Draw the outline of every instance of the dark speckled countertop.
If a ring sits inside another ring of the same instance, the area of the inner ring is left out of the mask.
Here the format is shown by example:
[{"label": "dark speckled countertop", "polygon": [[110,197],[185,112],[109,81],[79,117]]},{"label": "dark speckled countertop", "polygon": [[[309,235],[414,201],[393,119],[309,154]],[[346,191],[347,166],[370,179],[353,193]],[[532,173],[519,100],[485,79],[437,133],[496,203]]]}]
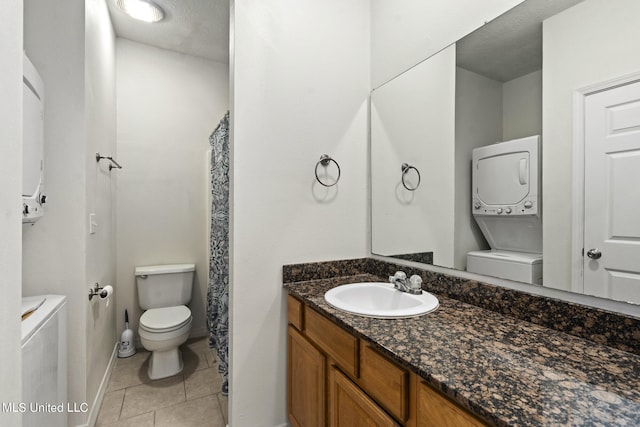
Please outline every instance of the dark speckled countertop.
[{"label": "dark speckled countertop", "polygon": [[491,423],[500,426],[640,426],[640,356],[542,326],[439,295],[440,306],[436,311],[417,318],[388,320],[363,317],[342,312],[331,307],[324,301],[324,293],[335,286],[362,281],[381,281],[380,277],[369,273],[348,276],[284,283],[287,291],[359,337],[371,343],[383,353],[418,374],[430,384]]}]

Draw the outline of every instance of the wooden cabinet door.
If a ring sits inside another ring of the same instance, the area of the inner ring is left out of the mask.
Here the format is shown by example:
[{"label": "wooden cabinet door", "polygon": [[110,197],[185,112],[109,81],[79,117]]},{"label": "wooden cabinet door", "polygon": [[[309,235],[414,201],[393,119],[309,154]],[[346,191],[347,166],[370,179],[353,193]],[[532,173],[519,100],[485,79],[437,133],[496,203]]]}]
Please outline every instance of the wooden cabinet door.
[{"label": "wooden cabinet door", "polygon": [[418,387],[417,423],[418,427],[482,427],[486,425],[474,416],[469,413],[464,409],[459,407],[448,399],[441,395],[426,384],[421,382]]},{"label": "wooden cabinet door", "polygon": [[392,427],[399,425],[388,415],[370,398],[340,371],[336,367],[331,367],[329,381],[329,427]]},{"label": "wooden cabinet door", "polygon": [[367,344],[361,341],[360,352],[360,384],[362,388],[378,402],[384,408],[399,421],[403,422],[407,421],[409,414],[409,375],[407,371],[401,368],[380,354]]},{"label": "wooden cabinet door", "polygon": [[288,413],[291,424],[295,427],[324,427],[325,421],[325,357],[294,328],[289,325],[288,330]]}]

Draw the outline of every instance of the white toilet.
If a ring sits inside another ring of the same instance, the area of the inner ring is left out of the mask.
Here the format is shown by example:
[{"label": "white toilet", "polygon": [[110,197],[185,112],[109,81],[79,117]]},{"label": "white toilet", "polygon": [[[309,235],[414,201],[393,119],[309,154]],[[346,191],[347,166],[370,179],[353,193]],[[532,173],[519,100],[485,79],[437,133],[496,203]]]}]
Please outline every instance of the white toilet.
[{"label": "white toilet", "polygon": [[174,264],[137,267],[135,271],[139,303],[140,307],[145,311],[140,318],[138,332],[145,349],[152,352],[149,362],[148,375],[150,379],[159,379],[174,375],[182,371],[183,367],[182,357],[178,347],[185,342],[189,336],[192,324],[191,311],[186,305],[191,301],[195,264]]}]

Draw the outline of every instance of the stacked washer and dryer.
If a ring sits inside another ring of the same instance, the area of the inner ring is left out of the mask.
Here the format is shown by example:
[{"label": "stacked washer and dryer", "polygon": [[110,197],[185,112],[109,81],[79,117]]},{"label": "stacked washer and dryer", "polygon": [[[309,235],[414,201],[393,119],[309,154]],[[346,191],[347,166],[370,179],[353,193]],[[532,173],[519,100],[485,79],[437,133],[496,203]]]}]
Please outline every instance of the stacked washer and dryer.
[{"label": "stacked washer and dryer", "polygon": [[472,213],[491,249],[480,251],[472,251],[467,254],[467,271],[517,281],[542,285],[542,245],[540,136],[536,135],[473,149],[472,162]]}]

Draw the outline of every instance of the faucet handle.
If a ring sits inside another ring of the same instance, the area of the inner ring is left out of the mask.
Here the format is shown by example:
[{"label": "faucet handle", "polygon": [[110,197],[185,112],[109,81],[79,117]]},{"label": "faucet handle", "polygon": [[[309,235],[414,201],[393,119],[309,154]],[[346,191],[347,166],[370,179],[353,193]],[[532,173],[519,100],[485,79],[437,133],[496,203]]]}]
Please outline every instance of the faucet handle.
[{"label": "faucet handle", "polygon": [[422,278],[418,275],[412,275],[409,280],[410,282],[410,289],[415,290],[420,290],[422,287]]},{"label": "faucet handle", "polygon": [[393,276],[395,280],[399,280],[404,281],[406,280],[406,273],[405,273],[402,271],[397,271]]}]

